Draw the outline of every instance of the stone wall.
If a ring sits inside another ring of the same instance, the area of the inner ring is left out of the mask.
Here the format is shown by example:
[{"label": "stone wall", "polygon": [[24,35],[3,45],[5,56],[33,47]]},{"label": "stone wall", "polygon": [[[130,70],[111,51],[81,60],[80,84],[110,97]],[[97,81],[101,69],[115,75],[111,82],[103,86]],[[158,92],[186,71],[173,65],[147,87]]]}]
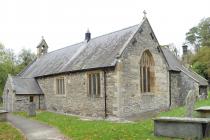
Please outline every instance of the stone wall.
[{"label": "stone wall", "polygon": [[184,105],[185,103],[185,99],[189,91],[190,90],[194,90],[197,94],[198,97],[199,93],[199,84],[193,79],[189,76],[183,72],[180,73],[181,78],[180,83],[180,88],[179,86],[180,90],[180,98],[182,102],[180,102],[180,105]]},{"label": "stone wall", "polygon": [[[84,72],[70,73],[68,74],[49,77],[41,78],[38,79],[38,82],[41,88],[45,95],[46,101],[45,99],[47,111],[48,110],[56,112],[74,114],[83,116],[104,117],[105,115],[105,109],[104,76],[104,72],[102,71],[97,71],[100,72],[101,90],[101,97],[90,97],[88,94],[88,79],[87,74],[90,72],[96,72],[94,71],[90,71],[88,72]],[[108,70],[106,73],[106,77],[107,105],[107,113],[110,115],[114,114],[113,113],[113,93],[116,89],[115,84],[115,74],[112,70]],[[57,77],[64,77],[65,89],[65,95],[60,95],[56,94],[56,87],[55,82]]]},{"label": "stone wall", "polygon": [[174,72],[172,72],[171,75],[171,107],[173,107],[180,106],[185,104],[185,99],[190,89],[191,90],[195,90],[197,93],[198,96],[199,92],[199,84],[192,78],[183,72],[178,72],[180,73]]},{"label": "stone wall", "polygon": [[12,88],[10,76],[9,78],[8,76],[7,81],[4,88],[3,95],[3,106],[6,111],[11,112],[14,110],[14,103],[13,105],[14,99],[15,93],[14,93]]},{"label": "stone wall", "polygon": [[[166,109],[169,107],[169,76],[166,62],[162,53],[158,46],[159,45],[154,35],[150,26],[146,20],[142,26],[142,31],[141,29],[135,34],[133,39],[130,42],[124,51],[121,57],[118,61],[117,69],[118,77],[118,92],[115,96],[119,96],[116,108],[117,106],[119,111],[117,113],[119,117],[131,116],[134,114],[138,114],[144,112],[155,110]],[[148,93],[141,93],[140,86],[140,60],[142,54],[145,50],[149,50],[152,55],[155,64],[154,69],[155,76],[154,81],[155,79],[153,91]]]},{"label": "stone wall", "polygon": [[33,96],[33,100],[35,101],[33,101],[36,105],[36,109],[43,109],[41,110],[45,109],[45,104],[44,95],[39,95],[41,96],[37,95],[15,95],[14,107],[14,111],[26,111],[26,112],[28,111],[28,107],[30,103],[30,96]]},{"label": "stone wall", "polygon": [[9,112],[23,111],[27,111],[29,103],[29,96],[34,96],[34,101],[36,104],[36,108],[39,109],[39,103],[40,105],[40,109],[45,109],[45,104],[44,95],[40,95],[40,102],[39,100],[39,96],[37,95],[19,95],[15,94],[15,93],[12,86],[11,82],[11,78],[9,76],[8,78],[4,88],[3,97],[3,103],[4,109],[8,111]]},{"label": "stone wall", "polygon": [[171,87],[171,94],[170,92],[171,96],[171,105],[172,109],[174,107],[180,106],[183,102],[183,99],[181,98],[180,91],[181,81],[181,77],[180,72],[170,72],[171,80],[171,84],[170,89]]}]

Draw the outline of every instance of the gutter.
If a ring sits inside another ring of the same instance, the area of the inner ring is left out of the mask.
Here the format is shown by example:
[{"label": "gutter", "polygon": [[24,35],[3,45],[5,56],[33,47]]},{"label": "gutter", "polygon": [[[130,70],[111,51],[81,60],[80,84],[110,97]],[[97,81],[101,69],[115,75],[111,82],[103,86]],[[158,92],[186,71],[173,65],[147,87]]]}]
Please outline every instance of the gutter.
[{"label": "gutter", "polygon": [[113,69],[114,69],[116,64],[115,64],[113,65],[112,65],[104,67],[89,68],[87,69],[73,70],[71,71],[61,72],[50,74],[43,75],[37,76],[33,76],[33,78],[38,79],[36,78],[41,78],[55,76],[66,74],[74,73],[81,72],[85,72],[97,70]]}]

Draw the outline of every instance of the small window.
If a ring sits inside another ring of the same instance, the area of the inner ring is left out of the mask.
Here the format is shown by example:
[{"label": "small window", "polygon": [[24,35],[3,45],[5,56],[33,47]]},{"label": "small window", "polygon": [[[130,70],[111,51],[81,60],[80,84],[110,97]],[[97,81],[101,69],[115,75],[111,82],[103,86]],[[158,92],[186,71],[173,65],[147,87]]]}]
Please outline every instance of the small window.
[{"label": "small window", "polygon": [[30,96],[29,99],[30,102],[33,102],[34,100],[33,96]]},{"label": "small window", "polygon": [[62,95],[65,94],[65,89],[64,82],[64,78],[57,78],[56,81],[56,94]]},{"label": "small window", "polygon": [[155,39],[154,35],[151,31],[150,35],[153,41]]},{"label": "small window", "polygon": [[99,97],[101,96],[101,92],[100,77],[100,73],[90,73],[92,74],[88,74],[88,83],[89,87],[88,88],[88,95],[92,97]]}]

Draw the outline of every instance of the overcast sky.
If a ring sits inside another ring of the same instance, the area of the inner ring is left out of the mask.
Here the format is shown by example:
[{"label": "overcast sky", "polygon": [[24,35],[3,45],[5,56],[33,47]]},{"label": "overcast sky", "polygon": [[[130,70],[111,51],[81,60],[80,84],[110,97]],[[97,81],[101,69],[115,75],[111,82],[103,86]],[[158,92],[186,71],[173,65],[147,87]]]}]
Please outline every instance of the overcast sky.
[{"label": "overcast sky", "polygon": [[21,48],[30,48],[36,53],[36,47],[40,41],[43,35],[49,45],[49,51],[55,50],[63,47],[83,41],[85,33],[88,27],[89,29],[93,38],[94,37],[118,30],[130,26],[140,23],[143,17],[143,10],[147,10],[147,16],[158,39],[161,45],[166,44],[173,43],[179,48],[185,40],[185,33],[192,27],[198,24],[202,18],[210,16],[210,0],[0,0],[0,42],[5,45],[5,47],[14,49],[17,54]]}]

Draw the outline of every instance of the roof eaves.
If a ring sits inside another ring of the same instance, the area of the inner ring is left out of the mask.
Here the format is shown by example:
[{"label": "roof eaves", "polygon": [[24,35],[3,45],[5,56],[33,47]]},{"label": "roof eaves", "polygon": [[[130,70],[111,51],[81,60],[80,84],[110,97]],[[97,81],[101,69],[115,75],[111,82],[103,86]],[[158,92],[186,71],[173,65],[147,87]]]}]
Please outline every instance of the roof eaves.
[{"label": "roof eaves", "polygon": [[22,93],[24,92],[18,93],[17,92],[14,94],[19,95],[45,95],[42,93],[35,92],[33,93],[34,92],[26,93]]},{"label": "roof eaves", "polygon": [[109,66],[103,67],[97,67],[85,69],[74,70],[62,72],[55,73],[42,75],[38,75],[34,77],[35,79],[38,78],[52,76],[64,74],[72,73],[81,72],[90,71],[102,69],[106,69],[115,68],[116,65],[114,64]]},{"label": "roof eaves", "polygon": [[209,81],[207,80],[197,73],[193,71],[190,69],[189,70],[189,71],[195,74],[200,78],[203,80],[205,80],[207,82]]}]

